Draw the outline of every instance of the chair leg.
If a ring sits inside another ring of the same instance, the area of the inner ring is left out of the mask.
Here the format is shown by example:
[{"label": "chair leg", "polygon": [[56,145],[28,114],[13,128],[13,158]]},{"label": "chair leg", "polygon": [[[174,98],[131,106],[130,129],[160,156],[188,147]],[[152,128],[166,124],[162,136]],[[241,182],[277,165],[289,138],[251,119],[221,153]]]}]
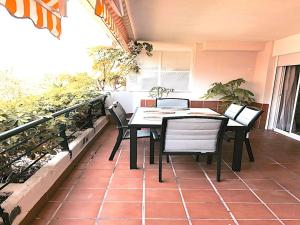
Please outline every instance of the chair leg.
[{"label": "chair leg", "polygon": [[207,163],[208,165],[212,164],[213,156],[212,154],[208,154],[207,157]]},{"label": "chair leg", "polygon": [[169,159],[169,155],[167,153],[166,157],[166,161],[168,164],[170,160]]},{"label": "chair leg", "polygon": [[163,182],[162,179],[162,153],[160,149],[159,156],[159,182]]},{"label": "chair leg", "polygon": [[150,134],[150,164],[154,164],[154,156],[155,144],[152,134]]},{"label": "chair leg", "polygon": [[247,151],[249,159],[250,162],[254,162],[255,161],[254,158],[252,150],[250,143],[249,138],[246,138],[245,141]]},{"label": "chair leg", "polygon": [[112,152],[111,153],[111,154],[109,158],[110,162],[111,161],[113,160],[116,153],[118,149],[123,138],[123,130],[119,129],[119,131],[117,139]]},{"label": "chair leg", "polygon": [[221,165],[222,155],[220,149],[219,152],[217,154],[217,182],[220,182],[221,172]]}]

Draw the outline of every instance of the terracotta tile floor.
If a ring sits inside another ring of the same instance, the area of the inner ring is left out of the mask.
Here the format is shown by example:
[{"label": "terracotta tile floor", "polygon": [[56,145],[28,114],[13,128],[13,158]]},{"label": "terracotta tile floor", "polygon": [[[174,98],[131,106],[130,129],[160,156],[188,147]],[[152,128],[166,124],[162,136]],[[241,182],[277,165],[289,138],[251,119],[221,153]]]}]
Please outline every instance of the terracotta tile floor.
[{"label": "terracotta tile floor", "polygon": [[242,171],[236,173],[230,170],[232,150],[232,143],[224,143],[222,179],[221,183],[215,182],[215,164],[206,165],[204,156],[198,164],[192,157],[180,156],[172,156],[169,165],[165,161],[163,171],[164,183],[158,183],[158,171],[157,162],[154,166],[149,164],[149,141],[145,139],[138,142],[138,170],[129,170],[129,141],[123,141],[113,163],[107,160],[113,146],[117,132],[113,127],[108,127],[89,149],[87,153],[60,187],[40,212],[31,224],[70,225],[206,225],[219,225],[238,224],[245,225],[300,224],[300,143],[276,133],[267,131],[256,131],[252,133],[251,140],[256,160],[253,164],[249,162],[246,153],[243,157]]}]

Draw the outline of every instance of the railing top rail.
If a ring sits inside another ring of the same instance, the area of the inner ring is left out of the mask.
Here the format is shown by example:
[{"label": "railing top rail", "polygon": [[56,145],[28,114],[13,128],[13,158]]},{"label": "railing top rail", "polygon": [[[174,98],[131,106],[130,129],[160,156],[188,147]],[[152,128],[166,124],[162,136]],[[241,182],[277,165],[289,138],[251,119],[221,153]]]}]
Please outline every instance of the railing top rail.
[{"label": "railing top rail", "polygon": [[62,110],[56,112],[49,116],[33,121],[30,122],[14,128],[4,132],[0,133],[0,141],[2,141],[13,136],[23,132],[29,129],[53,119],[59,116],[72,111],[82,106],[93,103],[106,97],[104,96],[106,95],[100,95],[102,96],[93,99],[89,101],[81,103],[75,105]]}]

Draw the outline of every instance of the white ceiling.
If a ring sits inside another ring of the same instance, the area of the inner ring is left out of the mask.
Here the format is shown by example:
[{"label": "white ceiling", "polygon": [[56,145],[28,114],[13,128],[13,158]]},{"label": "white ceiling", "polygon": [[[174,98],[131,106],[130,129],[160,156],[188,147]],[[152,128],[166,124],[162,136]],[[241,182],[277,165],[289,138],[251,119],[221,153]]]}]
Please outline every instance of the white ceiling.
[{"label": "white ceiling", "polygon": [[195,42],[217,40],[261,41],[276,40],[293,34],[300,33],[300,0],[127,0],[133,28],[135,35],[135,39],[151,41]]}]

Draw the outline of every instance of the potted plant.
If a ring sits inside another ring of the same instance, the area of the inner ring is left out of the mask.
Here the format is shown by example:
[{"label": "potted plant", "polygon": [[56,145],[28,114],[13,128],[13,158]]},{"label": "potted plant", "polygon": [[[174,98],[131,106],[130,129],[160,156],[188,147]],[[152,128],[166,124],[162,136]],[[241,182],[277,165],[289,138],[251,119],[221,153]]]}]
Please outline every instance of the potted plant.
[{"label": "potted plant", "polygon": [[246,89],[241,88],[240,86],[247,82],[243,79],[241,78],[237,78],[239,79],[232,80],[226,83],[216,82],[212,84],[211,83],[211,88],[209,88],[204,96],[201,97],[204,99],[208,99],[212,98],[219,97],[219,99],[222,103],[221,104],[222,109],[224,109],[228,107],[231,103],[233,103],[241,105],[248,105],[255,101],[254,94],[250,91]]}]

